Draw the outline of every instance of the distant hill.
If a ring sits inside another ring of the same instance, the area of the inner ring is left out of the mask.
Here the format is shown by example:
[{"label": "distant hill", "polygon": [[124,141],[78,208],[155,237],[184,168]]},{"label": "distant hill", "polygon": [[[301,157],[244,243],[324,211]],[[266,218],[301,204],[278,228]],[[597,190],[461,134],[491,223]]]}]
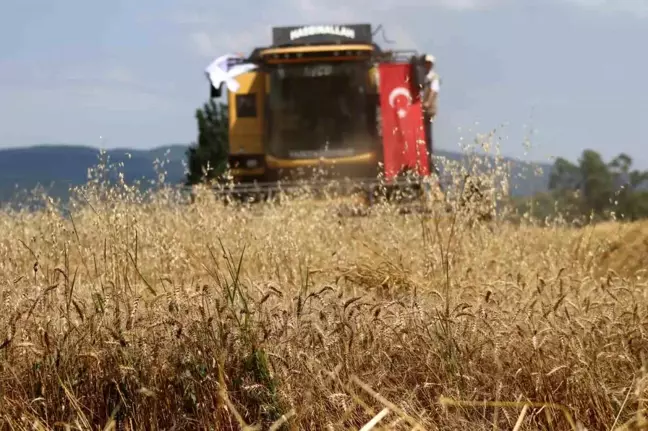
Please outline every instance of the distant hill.
[{"label": "distant hill", "polygon": [[[33,147],[0,149],[0,204],[14,199],[18,192],[22,192],[41,186],[48,190],[51,195],[65,200],[69,187],[86,183],[88,178],[88,169],[98,164],[100,152],[95,148],[83,146],[55,145],[42,145]],[[136,179],[153,180],[158,178],[153,166],[156,159],[169,161],[163,168],[167,172],[166,183],[181,184],[184,180],[184,166],[188,145],[170,145],[147,150],[115,149],[106,151],[110,163],[123,163],[122,171],[128,183]],[[506,159],[512,163],[512,194],[517,195],[527,195],[546,190],[551,166],[547,164],[531,164],[513,159]],[[462,158],[462,154],[445,151],[436,151],[439,156],[456,161]],[[543,169],[542,175],[534,174],[538,166]],[[526,178],[519,178],[522,174]]]},{"label": "distant hill", "polygon": [[[100,149],[83,146],[53,145],[43,145],[23,148],[0,149],[0,203],[12,200],[16,194],[42,185],[53,196],[64,198],[67,196],[69,187],[84,184],[88,181],[88,170],[100,162]],[[157,177],[154,167],[154,161],[166,159],[165,152],[169,151],[168,158],[170,162],[164,166],[167,176],[166,181],[170,183],[182,183],[184,176],[185,145],[172,145],[149,150],[117,149],[105,151],[110,164],[124,163],[120,171],[124,173],[125,181],[131,182],[137,179],[152,180]]]}]

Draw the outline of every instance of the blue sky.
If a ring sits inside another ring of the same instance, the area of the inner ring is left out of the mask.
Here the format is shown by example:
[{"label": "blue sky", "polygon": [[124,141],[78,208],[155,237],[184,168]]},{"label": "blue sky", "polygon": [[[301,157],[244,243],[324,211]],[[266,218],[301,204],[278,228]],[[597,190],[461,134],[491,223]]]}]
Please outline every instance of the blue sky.
[{"label": "blue sky", "polygon": [[[188,143],[196,139],[195,109],[207,99],[208,85],[203,70],[214,57],[229,52],[248,52],[255,46],[270,43],[272,26],[317,23],[369,22],[385,26],[387,38],[397,41],[395,46],[435,53],[442,78],[438,123],[435,132],[437,148],[457,149],[460,139],[471,141],[476,134],[498,129],[503,154],[534,160],[548,160],[552,155],[576,159],[584,147],[593,148],[609,158],[622,151],[631,155],[639,166],[648,169],[648,151],[642,151],[648,137],[648,0],[284,0],[264,1],[151,0],[96,2],[76,0],[2,0],[0,8],[0,148],[45,143],[65,143],[97,146],[145,148],[174,143]],[[524,138],[530,137],[533,149],[525,156]]]}]

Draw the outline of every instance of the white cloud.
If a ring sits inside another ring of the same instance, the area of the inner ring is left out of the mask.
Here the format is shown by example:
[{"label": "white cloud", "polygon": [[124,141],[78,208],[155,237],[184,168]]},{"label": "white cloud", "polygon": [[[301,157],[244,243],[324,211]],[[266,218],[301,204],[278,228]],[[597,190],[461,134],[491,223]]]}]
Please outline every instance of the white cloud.
[{"label": "white cloud", "polygon": [[[253,48],[269,44],[271,40],[271,28],[275,26],[324,23],[341,23],[370,22],[376,27],[381,23],[387,40],[396,41],[394,45],[385,43],[382,33],[375,36],[381,45],[391,48],[425,50],[424,40],[433,36],[418,17],[425,15],[433,16],[438,12],[475,13],[499,7],[534,3],[536,0],[324,0],[277,0],[273,3],[255,3],[251,0],[241,0],[216,8],[212,2],[207,0],[188,0],[166,13],[184,34],[188,50],[207,64],[212,59],[227,52],[249,53]],[[588,10],[597,11],[601,13],[624,12],[648,16],[648,0],[551,0],[564,6],[569,4]],[[437,46],[442,45],[449,35],[437,33],[434,37]],[[255,9],[254,15],[262,17],[254,20],[247,19],[250,7]],[[416,19],[416,24],[409,23]]]},{"label": "white cloud", "polygon": [[[190,0],[168,11],[168,18],[185,32],[188,49],[193,53],[208,60],[226,52],[248,52],[255,47],[269,44],[271,37],[271,28],[275,26],[324,23],[372,22],[375,28],[381,22],[386,30],[388,38],[397,41],[396,48],[416,48],[415,38],[412,29],[407,27],[406,19],[400,11],[404,8],[424,8],[432,13],[436,10],[473,11],[491,8],[515,0],[330,0],[323,2],[312,0],[280,0],[270,3],[259,3],[243,0],[229,4],[223,8],[215,8],[213,3],[205,0]],[[263,17],[255,22],[237,18],[245,16],[248,8],[255,8],[254,15]]]},{"label": "white cloud", "polygon": [[77,97],[78,106],[103,110],[138,112],[146,112],[154,109],[159,112],[174,108],[171,100],[163,96],[144,91],[134,91],[130,88],[121,88],[117,86],[103,85],[95,86],[83,86],[75,87],[65,93],[72,94]]},{"label": "white cloud", "polygon": [[33,65],[22,65],[20,79],[12,78],[12,70],[9,69],[8,76],[2,75],[0,82],[0,88],[5,96],[4,105],[8,101],[15,106],[36,106],[40,103],[51,103],[58,104],[64,99],[67,106],[113,110],[144,111],[155,109],[170,109],[173,105],[169,87],[156,88],[150,85],[128,68],[117,64],[77,63],[66,63],[58,67],[44,68]]},{"label": "white cloud", "polygon": [[213,55],[216,49],[210,35],[205,31],[196,31],[189,34],[192,49],[199,55],[209,57]]},{"label": "white cloud", "polygon": [[131,84],[136,82],[135,76],[132,71],[122,66],[111,66],[105,70],[103,74],[105,80],[116,83]]},{"label": "white cloud", "polygon": [[[335,0],[324,3],[313,0],[293,0],[293,5],[297,7],[302,15],[312,14],[306,18],[322,19],[326,20],[333,16],[337,16],[344,20],[349,17],[362,21],[368,19],[376,12],[390,12],[390,14],[398,14],[399,9],[414,7],[427,8],[431,11],[435,9],[442,9],[459,11],[483,10],[492,8],[513,1],[511,0],[400,0],[353,0],[349,1]],[[322,13],[329,16],[322,17]]]},{"label": "white cloud", "polygon": [[66,101],[66,107],[112,111],[146,112],[152,110],[161,111],[172,109],[174,105],[171,100],[163,96],[143,91],[135,91],[131,88],[105,83],[92,84],[88,83],[71,83],[67,85],[40,85],[28,88],[15,88],[6,93],[6,100],[11,102],[13,106],[26,109],[51,102],[54,106],[62,100]]},{"label": "white cloud", "polygon": [[644,18],[648,17],[648,1],[644,0],[567,0],[572,3],[589,10],[601,12],[616,12],[629,13]]}]

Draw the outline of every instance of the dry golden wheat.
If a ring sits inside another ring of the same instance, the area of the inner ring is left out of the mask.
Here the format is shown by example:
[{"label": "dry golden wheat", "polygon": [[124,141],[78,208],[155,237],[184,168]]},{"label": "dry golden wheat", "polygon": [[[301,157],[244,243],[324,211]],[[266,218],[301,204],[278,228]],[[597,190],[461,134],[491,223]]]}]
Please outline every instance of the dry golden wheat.
[{"label": "dry golden wheat", "polygon": [[277,206],[225,207],[208,192],[201,192],[193,205],[187,205],[170,189],[145,197],[123,184],[107,188],[100,179],[90,181],[65,211],[54,203],[39,211],[7,211],[0,213],[0,290],[3,312],[0,316],[0,422],[5,429],[53,429],[64,423],[80,429],[240,429],[247,426],[263,429],[574,429],[582,424],[589,429],[641,429],[646,395],[646,365],[648,317],[647,285],[637,272],[644,265],[647,224],[627,226],[613,224],[575,229],[557,223],[541,227],[525,222],[512,223],[499,216],[477,224],[463,204],[450,214],[439,208],[426,215],[400,215],[378,208],[366,217],[339,217],[331,208],[304,200],[287,201]]}]

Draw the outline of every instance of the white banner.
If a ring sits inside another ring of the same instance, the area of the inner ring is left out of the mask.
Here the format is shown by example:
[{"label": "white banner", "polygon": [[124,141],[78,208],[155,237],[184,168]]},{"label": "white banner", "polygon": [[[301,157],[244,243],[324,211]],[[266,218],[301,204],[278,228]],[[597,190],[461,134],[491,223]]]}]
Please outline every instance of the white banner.
[{"label": "white banner", "polygon": [[257,68],[257,65],[250,63],[245,63],[243,56],[232,54],[225,54],[227,55],[220,56],[207,66],[205,72],[212,85],[216,88],[220,88],[220,87],[224,81],[228,89],[233,92],[237,92],[240,86],[234,78],[249,71]]}]

